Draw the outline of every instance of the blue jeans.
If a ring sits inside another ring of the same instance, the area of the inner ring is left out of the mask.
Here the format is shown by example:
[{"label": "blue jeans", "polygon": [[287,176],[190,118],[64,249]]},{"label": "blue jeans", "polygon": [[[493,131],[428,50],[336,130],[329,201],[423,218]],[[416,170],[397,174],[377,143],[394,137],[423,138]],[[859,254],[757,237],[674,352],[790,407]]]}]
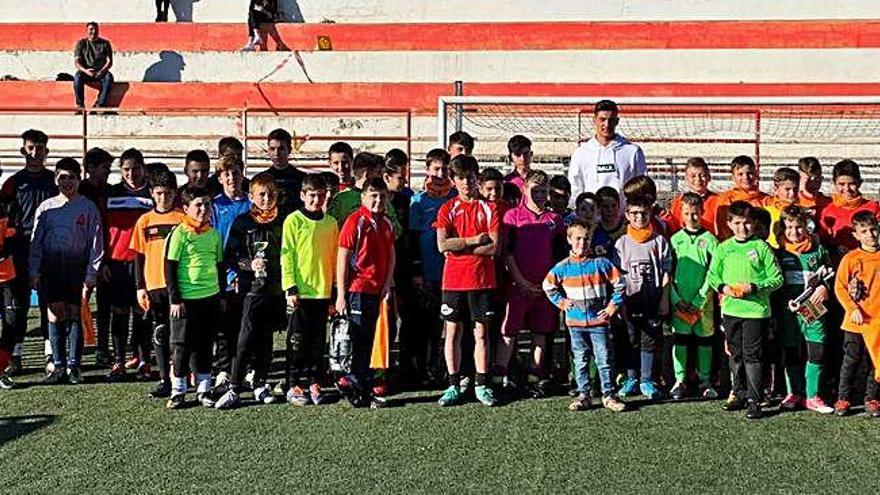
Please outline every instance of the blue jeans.
[{"label": "blue jeans", "polygon": [[606,327],[595,327],[587,328],[581,327],[579,328],[570,328],[571,346],[575,369],[575,375],[578,392],[584,395],[589,395],[591,386],[589,371],[589,362],[591,358],[595,358],[599,374],[601,388],[603,396],[608,396],[614,393],[614,387],[612,379],[612,370],[614,363],[614,355],[613,348],[610,344],[610,329]]},{"label": "blue jeans", "polygon": [[95,78],[80,71],[77,71],[74,77],[74,86],[75,98],[77,107],[84,107],[84,88],[86,83],[93,82],[99,82],[101,86],[98,98],[96,102],[95,106],[102,107],[106,106],[106,101],[113,83],[113,76],[109,71],[99,78]]},{"label": "blue jeans", "polygon": [[71,368],[77,368],[81,361],[83,345],[84,345],[81,324],[78,320],[65,320],[67,321],[49,322],[48,327],[50,344],[52,349],[52,358],[56,369]]}]

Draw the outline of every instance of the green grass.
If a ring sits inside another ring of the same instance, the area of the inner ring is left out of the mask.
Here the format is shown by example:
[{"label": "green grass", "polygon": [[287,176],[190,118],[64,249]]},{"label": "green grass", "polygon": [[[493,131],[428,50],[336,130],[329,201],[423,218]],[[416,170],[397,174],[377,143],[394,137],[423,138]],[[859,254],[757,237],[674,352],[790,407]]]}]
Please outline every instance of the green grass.
[{"label": "green grass", "polygon": [[864,485],[877,473],[869,461],[880,454],[876,433],[880,423],[863,415],[842,419],[803,412],[774,416],[758,422],[747,422],[741,413],[722,413],[719,402],[698,402],[644,406],[635,412],[616,414],[600,409],[577,414],[566,410],[567,398],[522,401],[490,410],[474,403],[444,410],[434,404],[434,393],[404,396],[401,406],[382,410],[354,410],[346,404],[301,408],[281,404],[246,407],[224,413],[199,407],[167,412],[161,402],[145,398],[150,383],[113,384],[94,383],[81,386],[33,386],[0,393],[0,492],[48,492],[59,486],[62,492],[131,491],[277,491],[282,490],[344,492],[555,492],[564,490],[622,492],[683,489],[688,492],[756,490],[785,493],[821,487],[833,491]]}]

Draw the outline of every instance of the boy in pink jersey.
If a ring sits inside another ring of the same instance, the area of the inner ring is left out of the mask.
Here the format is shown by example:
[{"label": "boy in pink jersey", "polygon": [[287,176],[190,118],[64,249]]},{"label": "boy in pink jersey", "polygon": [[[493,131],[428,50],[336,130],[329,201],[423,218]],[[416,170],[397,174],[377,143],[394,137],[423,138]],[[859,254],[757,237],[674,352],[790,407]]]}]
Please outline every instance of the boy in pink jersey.
[{"label": "boy in pink jersey", "polygon": [[495,374],[502,377],[506,375],[508,364],[516,342],[516,335],[524,329],[532,332],[531,357],[528,378],[530,393],[537,398],[545,396],[548,383],[543,368],[547,339],[558,327],[558,311],[546,297],[541,286],[543,279],[559,257],[557,253],[564,252],[565,234],[564,221],[560,215],[548,209],[550,188],[547,173],[534,169],[526,175],[524,189],[524,199],[520,205],[506,212],[502,223],[505,257],[510,279],[506,301],[506,313],[495,361]]}]

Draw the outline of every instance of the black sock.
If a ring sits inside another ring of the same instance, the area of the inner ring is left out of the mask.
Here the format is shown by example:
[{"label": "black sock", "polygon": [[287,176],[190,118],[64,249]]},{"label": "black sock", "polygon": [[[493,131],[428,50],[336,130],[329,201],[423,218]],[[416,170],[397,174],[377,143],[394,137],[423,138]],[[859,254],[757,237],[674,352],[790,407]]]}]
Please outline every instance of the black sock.
[{"label": "black sock", "polygon": [[461,386],[460,385],[460,375],[457,373],[453,374],[449,374],[449,382],[450,386],[457,387]]},{"label": "black sock", "polygon": [[484,386],[487,384],[488,380],[488,374],[486,373],[475,373],[475,385],[478,386]]}]

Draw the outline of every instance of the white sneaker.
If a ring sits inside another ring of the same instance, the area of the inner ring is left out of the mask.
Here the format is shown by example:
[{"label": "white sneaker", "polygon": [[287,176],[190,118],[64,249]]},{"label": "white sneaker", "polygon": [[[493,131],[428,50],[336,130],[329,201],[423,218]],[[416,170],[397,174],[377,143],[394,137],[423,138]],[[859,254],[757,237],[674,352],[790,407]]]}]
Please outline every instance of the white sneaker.
[{"label": "white sneaker", "polygon": [[269,385],[264,385],[254,390],[254,397],[256,401],[261,402],[265,404],[272,404],[275,400],[274,396],[273,396]]},{"label": "white sneaker", "polygon": [[223,371],[219,372],[215,379],[214,386],[216,388],[218,388],[223,385],[227,382],[229,381],[229,376],[227,372]]},{"label": "white sneaker", "polygon": [[203,407],[210,408],[215,407],[216,402],[211,398],[209,393],[198,393],[197,398],[199,402]]},{"label": "white sneaker", "polygon": [[231,390],[229,390],[213,405],[217,409],[230,409],[238,405],[239,401],[239,395]]}]

